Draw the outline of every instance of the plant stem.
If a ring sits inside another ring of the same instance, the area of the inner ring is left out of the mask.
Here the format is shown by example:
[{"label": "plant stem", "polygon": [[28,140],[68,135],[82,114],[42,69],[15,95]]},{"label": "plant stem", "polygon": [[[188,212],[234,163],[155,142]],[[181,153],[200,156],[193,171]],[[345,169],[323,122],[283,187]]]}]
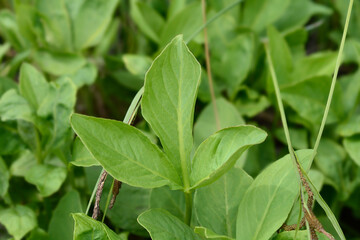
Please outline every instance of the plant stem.
[{"label": "plant stem", "polygon": [[344,29],[338,54],[335,67],[330,90],[328,97],[327,102],[324,113],[319,131],[317,137],[313,150],[314,150],[311,160],[312,162],[315,157],[317,153],[317,150],[319,146],[322,135],[326,122],[332,99],[335,88],[337,78],[343,52],[346,37],[347,33],[353,5],[353,0],[350,0],[347,13]]},{"label": "plant stem", "polygon": [[190,192],[184,192],[185,196],[185,203],[186,207],[185,212],[185,218],[184,220],[185,224],[189,225],[190,226],[192,214],[192,193]]},{"label": "plant stem", "polygon": [[[212,76],[209,50],[208,37],[207,29],[208,28],[204,27],[204,40],[205,54],[206,68],[208,77],[209,89],[210,91],[214,114],[216,125],[216,129],[220,131],[220,124],[219,115],[216,103],[215,93],[214,92]],[[202,5],[202,9],[203,23],[206,24],[206,4],[205,0],[201,0]]]},{"label": "plant stem", "polygon": [[276,95],[277,102],[279,107],[280,114],[284,130],[287,143],[289,152],[294,162],[296,163],[296,158],[295,158],[291,141],[288,127],[285,113],[284,108],[282,101],[276,74],[274,68],[270,53],[270,50],[268,46],[268,42],[264,43],[266,54],[269,65],[269,67],[273,82]]},{"label": "plant stem", "polygon": [[112,192],[114,185],[115,179],[113,179],[112,182],[112,184],[108,194],[105,207],[103,216],[102,218],[102,222],[104,222],[106,216],[107,210],[108,209],[111,198]]}]

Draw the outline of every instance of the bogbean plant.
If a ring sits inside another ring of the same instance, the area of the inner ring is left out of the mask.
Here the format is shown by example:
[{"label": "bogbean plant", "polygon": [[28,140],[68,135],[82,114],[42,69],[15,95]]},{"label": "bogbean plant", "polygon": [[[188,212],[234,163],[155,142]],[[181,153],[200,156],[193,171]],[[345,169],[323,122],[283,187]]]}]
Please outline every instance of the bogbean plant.
[{"label": "bogbean plant", "polygon": [[[0,222],[16,240],[28,234],[29,239],[127,239],[129,233],[155,239],[329,239],[328,231],[338,239],[345,239],[338,223],[342,207],[358,210],[359,163],[358,140],[358,71],[343,76],[331,92],[332,108],[326,102],[334,68],[338,69],[340,59],[335,51],[306,55],[304,46],[312,29],[327,22],[333,11],[338,11],[342,25],[349,16],[347,1],[336,0],[332,8],[307,0],[208,1],[208,39],[199,35],[203,24],[200,1],[171,0],[168,7],[162,0],[121,2],[120,13],[124,36],[120,45],[127,44],[130,54],[102,57],[108,50],[119,23],[117,18],[110,18],[118,1],[38,1],[3,1],[14,6],[14,14],[7,9],[0,12],[0,34],[7,42],[0,47],[1,75],[16,78],[20,65],[19,85],[8,78],[1,78],[0,106],[1,126],[0,197]],[[74,108],[76,91],[83,85],[92,83],[96,76],[96,64],[101,71],[103,64],[112,71],[104,80],[115,80],[127,90],[139,90],[123,122],[72,114],[71,124],[78,137],[73,142],[68,119]],[[357,15],[357,7],[348,30],[350,38],[345,46],[343,63],[360,63]],[[204,60],[202,43],[209,40],[217,111],[211,100],[205,72],[198,62]],[[95,188],[85,209],[84,200],[88,198],[83,185]],[[320,145],[316,138],[319,126],[325,127],[325,120],[327,124]],[[146,122],[136,122],[137,128],[132,126],[139,108]],[[333,42],[340,44],[341,33],[333,31],[330,35]],[[275,161],[275,155],[286,155],[281,143],[288,144],[289,154]],[[331,205],[333,214],[318,192],[324,184],[322,194]],[[312,195],[325,211],[326,217],[317,205],[313,210]],[[313,17],[322,19],[313,25],[303,26]],[[126,25],[130,19],[136,24],[138,31]],[[45,73],[45,77],[31,65],[21,63],[26,60]],[[88,216],[95,197],[93,218]],[[260,123],[262,130],[245,122]],[[278,125],[280,116],[286,133]],[[289,120],[288,129],[282,100]],[[308,230],[298,229],[296,225],[305,225]],[[329,109],[328,116],[322,117],[325,108]],[[339,221],[342,225],[349,226],[348,221]],[[274,138],[279,152],[275,154]],[[308,149],[315,142],[315,151]],[[72,165],[86,167],[84,171]],[[239,3],[242,11],[236,10]]]}]

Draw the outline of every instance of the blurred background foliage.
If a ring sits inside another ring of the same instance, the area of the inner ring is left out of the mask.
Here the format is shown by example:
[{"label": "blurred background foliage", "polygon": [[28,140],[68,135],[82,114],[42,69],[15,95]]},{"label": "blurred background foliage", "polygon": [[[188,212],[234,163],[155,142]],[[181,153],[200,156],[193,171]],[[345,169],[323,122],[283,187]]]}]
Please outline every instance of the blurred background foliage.
[{"label": "blurred background foliage", "polygon": [[[203,25],[200,0],[0,0],[0,224],[0,239],[8,239],[10,234],[16,239],[72,239],[72,220],[68,213],[81,211],[86,205],[100,170],[83,149],[79,141],[72,142],[74,135],[67,120],[73,111],[114,119],[122,120],[133,97],[143,84],[145,74],[153,60],[174,36],[183,34],[185,40],[190,39],[195,31]],[[269,44],[289,123],[294,149],[305,149],[313,146],[325,107],[347,10],[348,0],[248,0],[239,4],[208,26],[208,33],[214,89],[221,128],[245,123],[254,124],[267,131],[270,137],[262,144],[252,148],[236,163],[254,177],[270,163],[287,153],[287,148],[264,51],[264,43]],[[324,134],[311,173],[324,198],[335,213],[348,239],[360,239],[360,113],[359,102],[360,80],[360,1],[356,0],[354,6],[338,81]],[[150,191],[124,185],[113,210],[108,211],[106,222],[113,229],[130,233],[129,240],[148,236],[136,221],[137,215],[150,207],[162,206],[177,216],[181,216],[183,204],[182,196],[163,197],[170,192],[165,188]],[[204,36],[201,32],[189,44],[189,48],[204,68],[195,113],[194,141],[196,146],[217,130],[205,67]],[[231,0],[207,0],[207,19],[236,1]],[[135,125],[144,131],[156,143],[156,138],[139,113]],[[329,223],[317,204],[314,210],[326,227]],[[178,202],[173,207],[171,198]]]}]

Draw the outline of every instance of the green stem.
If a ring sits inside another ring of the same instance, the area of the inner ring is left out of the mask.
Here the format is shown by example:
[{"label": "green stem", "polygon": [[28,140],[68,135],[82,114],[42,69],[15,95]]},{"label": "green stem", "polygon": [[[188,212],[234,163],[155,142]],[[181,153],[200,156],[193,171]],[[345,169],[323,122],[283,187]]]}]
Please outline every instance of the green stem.
[{"label": "green stem", "polygon": [[185,223],[186,224],[190,226],[192,214],[192,193],[190,192],[184,192],[185,196],[185,202],[186,206],[185,213],[185,217],[184,221]]},{"label": "green stem", "polygon": [[113,178],[112,183],[112,184],[108,194],[105,207],[104,212],[102,219],[102,222],[104,222],[106,215],[109,205],[111,198],[114,185],[115,178],[114,180]]},{"label": "green stem", "polygon": [[317,150],[319,146],[322,135],[326,122],[331,103],[333,95],[335,89],[336,81],[337,78],[343,52],[346,37],[347,33],[353,5],[353,0],[350,0],[347,13],[344,29],[338,54],[336,62],[335,70],[333,76],[330,91],[328,97],[327,102],[324,113],[320,128],[318,134],[314,147],[314,151],[311,159],[313,160],[317,153]]},{"label": "green stem", "polygon": [[264,43],[267,58],[269,65],[270,72],[272,77],[274,87],[276,95],[277,102],[279,107],[280,114],[284,130],[287,143],[289,152],[294,162],[296,163],[296,159],[293,152],[294,151],[292,145],[291,141],[288,127],[284,108],[281,97],[281,95],[278,83],[277,78],[272,60],[270,52],[270,50],[267,43]]}]

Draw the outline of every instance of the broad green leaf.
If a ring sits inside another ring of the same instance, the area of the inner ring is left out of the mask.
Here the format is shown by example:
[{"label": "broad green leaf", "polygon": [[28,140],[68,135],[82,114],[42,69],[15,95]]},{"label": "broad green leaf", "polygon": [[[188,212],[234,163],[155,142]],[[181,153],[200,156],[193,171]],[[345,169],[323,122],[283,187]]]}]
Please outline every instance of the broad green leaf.
[{"label": "broad green leaf", "polygon": [[[327,100],[328,94],[330,87],[331,81],[330,77],[314,77],[283,88],[281,90],[282,99],[288,104],[303,118],[311,122],[316,126],[321,122]],[[335,88],[335,91],[333,97],[333,103],[330,109],[329,114],[327,119],[327,123],[333,123],[339,120],[342,114],[342,106],[341,91],[339,88]]]},{"label": "broad green leaf", "polygon": [[[73,15],[73,20],[74,38],[75,40],[74,45],[76,50],[81,50],[95,45],[99,43],[105,32],[111,20],[112,16],[119,1],[117,0],[109,0],[105,2],[100,0],[89,0],[85,1],[81,1],[81,5],[77,9],[76,15]],[[74,10],[72,14],[76,14]]]},{"label": "broad green leaf", "polygon": [[143,55],[128,54],[124,54],[122,57],[124,63],[126,68],[131,74],[144,78],[147,71],[151,65],[152,61],[152,59],[147,56]]},{"label": "broad green leaf", "polygon": [[[308,240],[308,231],[306,230],[301,230],[297,232],[297,236],[295,239],[295,231],[290,231],[286,232],[286,231],[280,233],[272,240]],[[322,233],[318,233],[317,231],[318,240],[328,240],[328,238],[324,235]]]},{"label": "broad green leaf", "polygon": [[1,96],[0,101],[0,114],[2,121],[15,120],[20,119],[28,121],[30,121],[33,119],[32,115],[32,111],[28,103],[23,97],[19,95],[15,89],[11,89]]},{"label": "broad green leaf", "polygon": [[[288,45],[286,41],[283,37],[280,32],[277,31],[274,27],[270,26],[267,30],[267,34],[269,39],[269,48],[270,56],[273,62],[274,68],[277,78],[280,87],[285,84],[290,83],[291,79],[291,74],[294,69],[292,56]],[[268,83],[268,89],[272,91],[273,87],[271,80]],[[263,2],[270,1],[267,0]]]},{"label": "broad green leaf", "polygon": [[27,172],[34,166],[35,166],[37,162],[33,152],[32,152],[28,150],[23,150],[25,151],[22,151],[18,158],[11,164],[10,169],[11,176],[24,177]]},{"label": "broad green leaf", "polygon": [[8,190],[9,186],[10,173],[9,172],[5,162],[4,161],[0,155],[0,197],[4,197]]},{"label": "broad green leaf", "polygon": [[94,54],[96,57],[101,56],[101,57],[107,55],[110,51],[114,44],[113,44],[116,38],[117,39],[121,21],[120,20],[120,16],[115,16],[111,21],[106,31],[103,36],[101,41],[96,47],[94,50]]},{"label": "broad green leaf", "polygon": [[[194,128],[194,145],[199,146],[204,140],[217,131],[213,105],[212,103],[209,103],[200,114],[195,123]],[[245,123],[243,119],[234,105],[223,98],[217,98],[216,101],[216,106],[218,111],[218,115],[221,129],[223,128],[230,127]]]},{"label": "broad green leaf", "polygon": [[169,2],[169,6],[167,14],[168,19],[170,19],[183,9],[186,7],[186,0],[171,0],[173,1]]},{"label": "broad green leaf", "polygon": [[345,152],[343,147],[339,144],[333,140],[327,138],[323,138],[320,143],[317,155],[315,159],[315,162],[317,166],[324,174],[326,178],[326,182],[332,185],[336,189],[340,190],[339,188],[341,185],[343,180],[340,178],[343,174],[342,166],[346,156],[346,152]]},{"label": "broad green leaf", "polygon": [[26,206],[18,205],[13,206],[15,207],[0,210],[0,224],[4,225],[9,234],[13,236],[15,240],[20,240],[30,231],[37,226],[37,221],[36,216],[32,209]]},{"label": "broad green leaf", "polygon": [[85,65],[86,61],[82,56],[76,54],[68,53],[60,53],[43,50],[39,50],[34,53],[34,59],[41,69],[46,72],[58,76],[68,74],[72,74],[79,70],[79,69]]},{"label": "broad green leaf", "polygon": [[35,185],[39,191],[42,196],[46,197],[51,195],[57,191],[58,191],[64,181],[65,181],[67,172],[65,168],[52,166],[50,165],[36,165],[31,168],[28,171],[25,175],[25,180],[30,183]]},{"label": "broad green leaf", "polygon": [[72,25],[72,21],[70,17],[69,7],[67,5],[68,0],[60,0],[62,1],[54,0],[36,0],[36,8],[45,18],[46,16],[47,21],[43,21],[45,32],[45,39],[48,44],[52,47],[59,50],[64,51],[69,51],[73,50],[73,42]]},{"label": "broad green leaf", "polygon": [[72,213],[82,212],[81,200],[78,192],[74,190],[71,190],[64,195],[60,200],[53,213],[49,225],[49,236],[51,240],[56,240],[73,239],[74,226],[74,222],[71,216],[71,212]]},{"label": "broad green leaf", "polygon": [[174,38],[171,42],[154,61],[146,75],[145,80],[145,87],[142,102],[142,114],[159,138],[164,149],[171,162],[175,165],[178,173],[188,171],[190,166],[190,154],[193,144],[192,130],[194,109],[195,102],[200,79],[201,70],[200,66],[183,41],[181,35]]},{"label": "broad green leaf", "polygon": [[[354,4],[352,10],[352,12],[349,24],[348,35],[355,38],[359,39],[360,35],[359,31],[358,30],[360,26],[360,19],[359,15],[360,11],[360,7],[358,4]],[[348,6],[348,1],[335,0],[334,3],[334,7],[336,8],[340,15],[340,20],[342,25],[344,26],[347,14]]]},{"label": "broad green leaf", "polygon": [[161,187],[163,188],[156,188],[151,190],[150,199],[150,208],[161,208],[167,211],[174,216],[180,219],[180,220],[184,220],[185,218],[185,200],[184,193],[181,191],[170,190],[170,189],[166,187]]},{"label": "broad green leaf", "polygon": [[71,123],[74,130],[86,147],[100,164],[104,167],[105,170],[115,178],[130,185],[147,188],[159,187],[167,184],[181,186],[181,181],[173,165],[162,151],[155,145],[139,130],[122,122],[85,116],[77,114],[73,114],[71,118]]},{"label": "broad green leaf", "polygon": [[200,240],[200,237],[197,236],[190,227],[176,217],[172,215],[166,211],[161,209],[151,209],[141,214],[138,218],[138,222],[150,233],[151,239],[156,240],[167,240],[171,239],[186,240]]},{"label": "broad green leaf", "polygon": [[212,184],[196,190],[194,197],[194,207],[197,221],[202,226],[212,230],[217,234],[235,238],[236,232],[236,222],[238,206],[245,192],[252,182],[253,180],[244,170],[237,168],[232,168],[220,178]]},{"label": "broad green leaf", "polygon": [[282,16],[291,2],[290,0],[254,0],[250,1],[245,1],[243,9],[242,24],[246,25],[255,31],[260,33],[269,25],[274,22]]},{"label": "broad green leaf", "polygon": [[270,102],[266,96],[262,95],[261,95],[255,91],[246,87],[244,87],[245,92],[246,94],[244,97],[238,96],[238,93],[237,94],[238,97],[234,100],[234,103],[239,112],[242,116],[253,117],[264,111],[270,106]]},{"label": "broad green leaf", "polygon": [[74,142],[72,154],[72,160],[71,164],[76,165],[74,166],[86,167],[100,165],[96,160],[86,148],[79,138],[76,138]]},{"label": "broad green leaf", "polygon": [[227,236],[216,234],[218,233],[215,233],[211,230],[207,228],[203,227],[196,226],[194,230],[194,232],[201,236],[201,237],[205,239],[222,240],[234,240],[234,239]]},{"label": "broad green leaf", "polygon": [[341,123],[337,126],[336,133],[343,137],[350,137],[356,134],[359,134],[360,132],[360,114],[354,114],[347,120]]},{"label": "broad green leaf", "polygon": [[15,15],[7,9],[4,9],[0,11],[0,31],[3,37],[17,50],[22,50],[27,44],[20,32],[17,24]]},{"label": "broad green leaf", "polygon": [[117,227],[138,235],[147,237],[148,235],[145,229],[139,225],[137,221],[137,217],[143,212],[149,209],[150,203],[150,190],[148,189],[132,187],[128,185],[123,183],[120,190],[115,203],[112,209],[107,212],[107,217],[110,221],[113,226]]},{"label": "broad green leaf", "polygon": [[76,213],[71,215],[73,216],[75,222],[74,233],[74,240],[86,240],[90,239],[97,240],[125,240],[114,232],[108,227],[105,224],[95,220],[88,216],[82,213]]},{"label": "broad green leaf", "polygon": [[291,1],[283,15],[275,22],[275,26],[282,31],[289,30],[304,26],[313,15],[330,15],[332,12],[331,8],[327,7],[327,6],[316,3],[310,0],[305,0],[301,1]]},{"label": "broad green leaf", "polygon": [[187,6],[168,21],[167,21],[162,30],[160,37],[160,46],[164,46],[172,40],[176,35],[181,34],[184,36],[185,41],[188,41],[192,34],[197,30],[203,25],[202,15],[200,2],[193,2]]},{"label": "broad green leaf", "polygon": [[360,136],[358,135],[350,137],[344,139],[343,144],[346,150],[350,156],[359,167],[360,165]]},{"label": "broad green leaf", "polygon": [[197,188],[209,184],[217,179],[232,167],[242,154],[246,150],[253,145],[259,144],[264,141],[267,135],[266,132],[256,127],[248,125],[228,128],[219,131],[211,136],[200,145],[195,154],[192,161],[191,175],[190,176],[191,188]]},{"label": "broad green leaf", "polygon": [[[237,221],[237,230],[236,235],[238,240],[239,239],[268,240],[281,226],[284,223],[299,192],[299,177],[295,166],[289,154],[273,163],[257,176],[246,192],[239,206]],[[309,168],[312,154],[312,150],[301,150],[296,152],[299,160],[306,170]]]},{"label": "broad green leaf", "polygon": [[152,40],[157,43],[160,41],[159,36],[163,27],[165,23],[165,21],[161,15],[154,9],[143,2],[138,0],[131,0],[130,3],[131,8],[130,9],[130,14],[134,22],[136,23],[140,30]]},{"label": "broad green leaf", "polygon": [[42,103],[48,93],[50,85],[48,83],[42,73],[29,64],[25,63],[21,65],[20,74],[20,81],[19,85],[20,93],[29,103],[36,111]]},{"label": "broad green leaf", "polygon": [[[298,149],[306,149],[309,147],[308,138],[308,132],[305,130],[307,129],[293,128],[289,128],[290,136],[293,148]],[[274,133],[277,138],[284,144],[286,145],[287,143],[284,132],[285,131],[281,128],[277,128]]]}]

